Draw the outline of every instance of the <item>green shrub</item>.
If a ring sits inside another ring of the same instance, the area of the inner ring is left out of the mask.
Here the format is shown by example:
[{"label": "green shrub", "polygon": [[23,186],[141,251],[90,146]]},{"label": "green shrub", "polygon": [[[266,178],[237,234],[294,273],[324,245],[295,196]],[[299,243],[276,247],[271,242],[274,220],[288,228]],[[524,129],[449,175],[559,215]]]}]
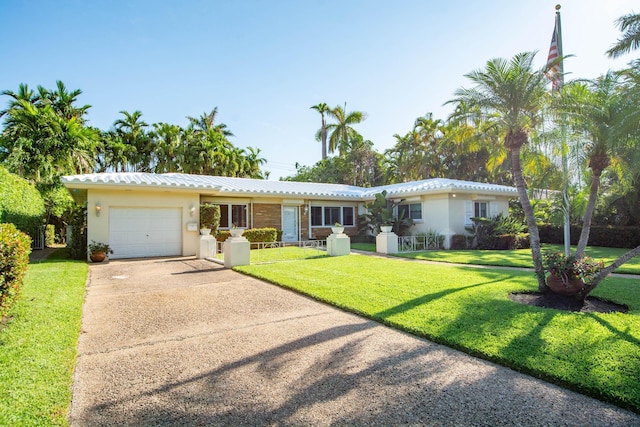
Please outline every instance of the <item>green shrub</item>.
[{"label": "green shrub", "polygon": [[32,236],[37,233],[38,227],[42,225],[45,211],[44,201],[36,188],[26,180],[16,175],[9,172],[4,168],[0,166],[0,223],[12,223],[20,230]]},{"label": "green shrub", "polygon": [[468,240],[466,235],[458,234],[454,234],[451,239],[451,247],[450,249],[454,250],[458,250],[467,249],[467,240]]},{"label": "green shrub", "polygon": [[207,228],[211,229],[211,234],[215,236],[219,227],[221,215],[220,207],[221,206],[207,203],[200,205],[200,218],[201,228]]},{"label": "green shrub", "polygon": [[275,242],[277,238],[277,230],[274,228],[256,228],[250,229],[244,231],[243,236],[245,237],[251,242]]},{"label": "green shrub", "polygon": [[530,248],[529,233],[519,233],[517,234],[504,234],[497,236],[496,235],[495,248],[493,249],[504,250],[526,249]]},{"label": "green shrub", "polygon": [[86,207],[76,205],[69,216],[69,224],[71,227],[71,237],[68,245],[69,251],[69,255],[72,259],[81,260],[86,260],[87,256],[86,213],[87,212]]},{"label": "green shrub", "polygon": [[31,244],[31,240],[28,235],[20,231],[12,224],[0,224],[0,318],[6,316],[13,303],[18,299],[24,276],[26,273],[29,261],[29,256]]},{"label": "green shrub", "polygon": [[52,224],[48,224],[46,225],[45,234],[45,246],[50,247],[54,245],[55,241],[55,226]]},{"label": "green shrub", "polygon": [[[243,236],[250,242],[273,242],[278,241],[277,239],[278,231],[274,228],[256,228],[252,229],[247,229],[243,232]],[[231,236],[229,230],[220,230],[216,233],[215,237],[218,242],[223,242]]]},{"label": "green shrub", "polygon": [[[640,227],[626,226],[592,226],[590,232],[588,244],[591,246],[603,247],[622,248],[630,249],[640,245]],[[559,226],[547,224],[539,225],[540,239],[542,243],[564,244],[564,230],[563,226]],[[570,227],[571,241],[571,245],[577,245],[581,231],[581,227],[573,225]]]}]

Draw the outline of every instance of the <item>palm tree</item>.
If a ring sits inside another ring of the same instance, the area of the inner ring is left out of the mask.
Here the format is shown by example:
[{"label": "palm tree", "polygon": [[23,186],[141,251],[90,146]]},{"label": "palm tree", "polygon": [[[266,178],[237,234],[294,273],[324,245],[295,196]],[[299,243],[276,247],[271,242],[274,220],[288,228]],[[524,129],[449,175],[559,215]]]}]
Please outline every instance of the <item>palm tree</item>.
[{"label": "palm tree", "polygon": [[[634,165],[626,165],[629,154],[630,140],[634,140],[636,144],[634,151],[638,152],[637,139],[630,137],[632,132],[637,130],[639,118],[636,101],[630,98],[631,89],[620,84],[620,74],[610,72],[588,83],[582,82],[575,82],[567,86],[562,95],[560,106],[566,111],[571,125],[575,130],[586,136],[588,142],[582,145],[583,154],[591,171],[591,180],[588,201],[584,215],[581,233],[575,254],[576,258],[582,258],[589,239],[590,229],[602,175],[606,168],[618,172],[617,180],[624,180],[623,171],[632,169]],[[605,276],[599,276],[588,284],[584,296],[592,291]],[[627,257],[629,252],[635,254],[640,253],[640,245],[622,256]]]},{"label": "palm tree", "polygon": [[56,90],[48,90],[40,86],[38,88],[41,95],[41,102],[52,106],[53,110],[59,115],[67,119],[75,118],[82,121],[84,123],[83,117],[91,106],[89,105],[85,105],[78,107],[74,105],[77,101],[78,96],[82,94],[82,90],[78,89],[68,92],[63,82],[58,80],[56,83]]},{"label": "palm tree", "polygon": [[325,118],[325,114],[331,110],[326,103],[320,103],[309,108],[318,111],[321,115],[321,127],[316,135],[316,140],[321,140],[322,144],[322,160],[326,159],[327,155],[327,131]]},{"label": "palm tree", "polygon": [[218,108],[217,106],[209,113],[204,112],[201,116],[196,118],[190,116],[186,116],[189,121],[189,127],[193,128],[197,131],[207,132],[210,130],[214,130],[219,133],[226,137],[235,135],[232,132],[228,130],[226,124],[222,123],[216,125],[215,122],[218,112]]},{"label": "palm tree", "polygon": [[616,22],[623,33],[623,37],[606,52],[609,57],[613,58],[617,58],[627,53],[640,47],[640,14],[632,14],[634,13],[621,16]]},{"label": "palm tree", "polygon": [[359,111],[353,111],[346,114],[346,103],[344,109],[338,106],[327,111],[327,114],[331,117],[336,120],[337,123],[333,123],[326,126],[326,130],[331,133],[329,140],[329,152],[333,153],[337,148],[341,156],[345,156],[349,149],[349,141],[359,133],[351,126],[360,123],[366,119],[366,114]]},{"label": "palm tree", "polygon": [[152,167],[151,160],[153,149],[145,129],[149,125],[142,120],[142,113],[137,110],[132,113],[123,110],[119,112],[124,115],[124,118],[117,119],[114,123],[114,127],[117,133],[122,137],[122,141],[131,147],[129,161],[129,165],[132,171],[149,171]]},{"label": "palm tree", "polygon": [[502,132],[504,145],[508,152],[511,160],[513,177],[528,225],[534,267],[540,291],[546,291],[545,274],[541,256],[540,238],[532,206],[528,197],[527,190],[523,175],[521,161],[521,150],[529,141],[528,135],[540,121],[540,112],[547,95],[545,86],[546,82],[543,70],[533,70],[534,52],[517,53],[511,60],[499,58],[488,61],[484,69],[471,72],[465,76],[476,85],[470,89],[459,88],[454,94],[455,98],[448,103],[465,103],[469,108],[464,110],[470,119],[479,118],[495,123]]}]

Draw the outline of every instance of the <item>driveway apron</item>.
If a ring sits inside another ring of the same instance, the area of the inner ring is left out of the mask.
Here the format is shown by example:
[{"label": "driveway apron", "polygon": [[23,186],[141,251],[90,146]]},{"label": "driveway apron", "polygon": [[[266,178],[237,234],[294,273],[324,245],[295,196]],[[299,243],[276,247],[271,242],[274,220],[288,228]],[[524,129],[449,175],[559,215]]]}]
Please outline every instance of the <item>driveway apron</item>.
[{"label": "driveway apron", "polygon": [[640,426],[638,415],[428,341],[392,329],[203,260],[180,258],[109,262],[104,264],[91,264],[79,345],[70,418],[72,426],[284,425],[466,425],[489,426],[511,425]]}]

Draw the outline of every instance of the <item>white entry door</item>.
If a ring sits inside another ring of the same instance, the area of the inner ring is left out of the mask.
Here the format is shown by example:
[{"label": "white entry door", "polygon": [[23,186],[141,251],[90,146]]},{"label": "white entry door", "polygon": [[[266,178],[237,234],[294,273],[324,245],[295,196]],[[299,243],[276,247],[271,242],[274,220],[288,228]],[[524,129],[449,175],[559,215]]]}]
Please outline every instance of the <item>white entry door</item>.
[{"label": "white entry door", "polygon": [[291,242],[294,241],[298,241],[299,230],[298,229],[298,206],[282,206],[282,228],[283,232],[282,236],[282,240]]}]

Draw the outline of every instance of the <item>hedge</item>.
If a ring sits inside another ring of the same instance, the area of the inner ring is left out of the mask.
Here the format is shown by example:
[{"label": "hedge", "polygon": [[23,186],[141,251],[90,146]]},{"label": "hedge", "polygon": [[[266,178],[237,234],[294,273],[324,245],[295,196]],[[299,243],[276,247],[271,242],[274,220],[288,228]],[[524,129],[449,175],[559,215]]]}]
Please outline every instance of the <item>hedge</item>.
[{"label": "hedge", "polygon": [[[634,248],[640,244],[640,227],[614,226],[592,226],[590,232],[588,244],[597,247]],[[539,231],[541,243],[564,244],[564,227],[553,225],[545,224],[539,226]],[[572,245],[577,245],[581,231],[581,226],[570,226],[571,242]]]},{"label": "hedge", "polygon": [[[278,231],[274,228],[255,228],[253,229],[247,229],[243,232],[243,236],[250,242],[273,242],[277,241]],[[216,233],[215,237],[218,242],[223,242],[230,237],[230,232],[227,230],[220,230]]]},{"label": "hedge", "polygon": [[12,224],[0,224],[0,319],[7,315],[9,310],[13,304],[19,297],[23,279],[28,267],[31,244],[31,240],[29,236],[19,230]]},{"label": "hedge", "polygon": [[12,223],[20,230],[28,234],[33,235],[37,232],[38,227],[42,225],[45,212],[45,207],[43,199],[37,189],[26,180],[16,175],[9,172],[4,167],[0,167],[0,223]]}]

